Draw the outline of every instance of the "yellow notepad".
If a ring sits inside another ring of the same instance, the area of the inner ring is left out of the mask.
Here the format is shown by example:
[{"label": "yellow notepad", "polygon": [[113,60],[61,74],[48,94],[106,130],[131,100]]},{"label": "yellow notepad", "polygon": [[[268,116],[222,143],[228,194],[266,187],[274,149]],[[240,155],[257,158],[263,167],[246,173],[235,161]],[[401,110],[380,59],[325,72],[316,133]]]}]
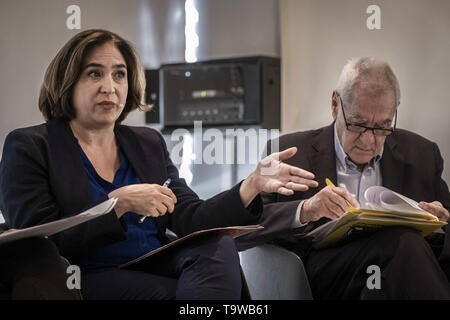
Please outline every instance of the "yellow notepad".
[{"label": "yellow notepad", "polygon": [[[448,223],[447,222],[439,221],[437,217],[419,208],[417,202],[393,191],[387,188],[378,186],[374,186],[367,189],[365,193],[366,202],[362,208],[354,208],[349,205],[346,213],[338,219],[333,220],[317,228],[306,235],[313,238],[315,248],[323,248],[335,245],[347,237],[350,231],[355,230],[374,230],[387,227],[402,226],[413,228],[419,232],[425,237]],[[332,185],[328,178],[326,181],[328,185]]]}]

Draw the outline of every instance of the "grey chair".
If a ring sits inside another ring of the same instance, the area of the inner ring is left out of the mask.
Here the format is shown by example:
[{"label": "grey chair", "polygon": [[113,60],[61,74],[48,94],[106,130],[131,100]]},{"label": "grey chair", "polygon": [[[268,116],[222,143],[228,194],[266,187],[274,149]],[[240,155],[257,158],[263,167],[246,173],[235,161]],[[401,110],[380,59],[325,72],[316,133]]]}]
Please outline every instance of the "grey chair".
[{"label": "grey chair", "polygon": [[241,266],[243,271],[251,299],[256,300],[313,300],[312,294],[303,263],[299,257],[294,253],[278,246],[268,244],[264,244],[241,252],[239,253],[241,262]]}]

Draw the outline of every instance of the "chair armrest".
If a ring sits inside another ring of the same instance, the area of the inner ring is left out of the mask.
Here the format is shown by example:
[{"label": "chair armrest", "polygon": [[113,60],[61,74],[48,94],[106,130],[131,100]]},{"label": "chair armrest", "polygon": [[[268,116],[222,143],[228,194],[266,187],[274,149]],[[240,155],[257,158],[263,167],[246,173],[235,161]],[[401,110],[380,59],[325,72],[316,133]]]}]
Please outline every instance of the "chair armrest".
[{"label": "chair armrest", "polygon": [[313,299],[306,272],[303,263],[298,255],[279,246],[264,244],[239,253],[241,261],[241,265],[250,293],[252,299],[257,300],[309,300]]}]

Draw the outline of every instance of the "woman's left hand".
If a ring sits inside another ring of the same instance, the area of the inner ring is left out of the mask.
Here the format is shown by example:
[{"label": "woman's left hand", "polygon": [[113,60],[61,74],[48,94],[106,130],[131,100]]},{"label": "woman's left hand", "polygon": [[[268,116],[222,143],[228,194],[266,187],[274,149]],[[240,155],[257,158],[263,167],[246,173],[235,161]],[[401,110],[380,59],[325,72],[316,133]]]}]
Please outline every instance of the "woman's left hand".
[{"label": "woman's left hand", "polygon": [[256,170],[249,175],[242,183],[240,189],[241,200],[246,208],[260,192],[274,193],[274,192],[289,196],[294,194],[294,191],[305,191],[312,187],[317,187],[318,183],[314,180],[314,174],[300,168],[283,163],[282,161],[291,158],[297,151],[297,147],[293,147],[280,152],[271,154],[259,162]]}]

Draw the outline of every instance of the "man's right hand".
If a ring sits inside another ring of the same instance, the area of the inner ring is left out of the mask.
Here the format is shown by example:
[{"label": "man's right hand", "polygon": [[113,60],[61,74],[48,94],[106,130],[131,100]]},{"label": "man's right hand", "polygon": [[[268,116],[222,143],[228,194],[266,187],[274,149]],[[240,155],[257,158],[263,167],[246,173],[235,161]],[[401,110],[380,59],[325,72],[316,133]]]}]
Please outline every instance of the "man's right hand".
[{"label": "man's right hand", "polygon": [[356,209],[359,205],[355,199],[346,189],[338,187],[327,186],[312,197],[304,202],[302,208],[300,215],[300,222],[303,223],[319,220],[320,218],[325,217],[332,219],[337,219],[345,213],[348,207],[347,201]]}]

